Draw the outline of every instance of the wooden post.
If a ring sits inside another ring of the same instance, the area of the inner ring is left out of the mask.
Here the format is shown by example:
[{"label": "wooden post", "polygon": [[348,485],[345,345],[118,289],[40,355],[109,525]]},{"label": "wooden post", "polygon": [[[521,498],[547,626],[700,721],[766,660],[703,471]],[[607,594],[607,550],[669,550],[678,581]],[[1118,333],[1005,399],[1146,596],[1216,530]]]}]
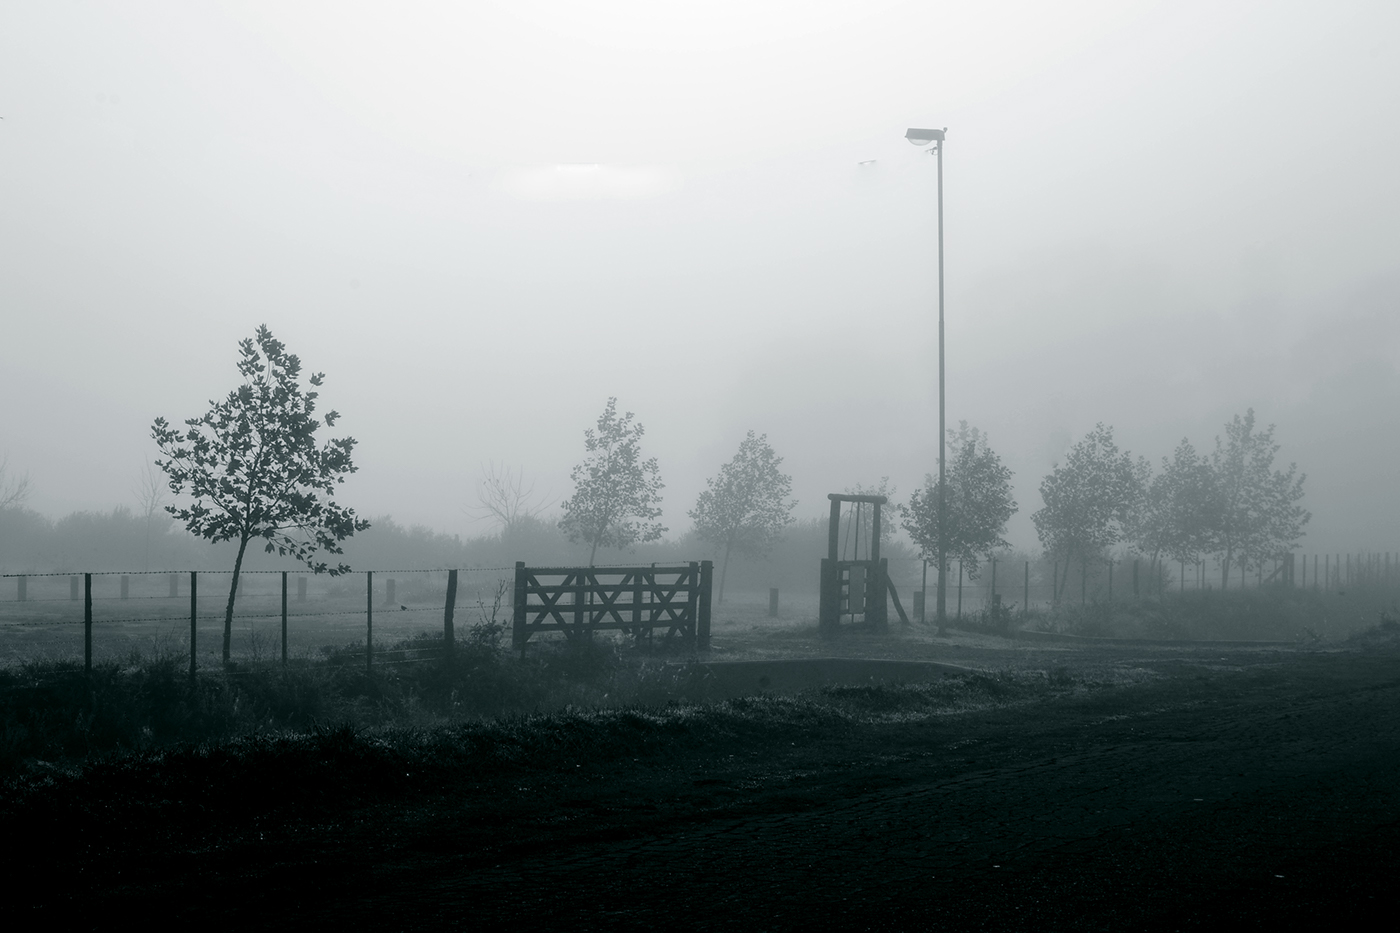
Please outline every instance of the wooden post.
[{"label": "wooden post", "polygon": [[831,637],[838,631],[841,599],[841,571],[839,563],[833,558],[822,558],[820,565],[819,631],[823,636]]},{"label": "wooden post", "polygon": [[76,575],[70,577],[70,600],[77,601],[80,597],[80,578]]},{"label": "wooden post", "polygon": [[27,578],[24,574],[17,577],[17,601],[22,602],[27,601]]},{"label": "wooden post", "polygon": [[527,576],[524,562],[516,562],[513,595],[512,647],[524,651],[526,639]]},{"label": "wooden post", "polygon": [[768,616],[775,619],[778,615],[779,601],[779,588],[770,588],[769,597],[769,603]]},{"label": "wooden post", "polygon": [[699,587],[696,622],[696,637],[698,650],[708,650],[710,645],[711,629],[711,595],[713,575],[713,561],[705,560],[700,563],[699,578]]},{"label": "wooden post", "polygon": [[922,623],[926,622],[925,610],[926,600],[928,561],[926,557],[921,560],[922,568],[921,586],[919,596],[918,604],[919,608],[916,613],[918,620]]},{"label": "wooden post", "polygon": [[197,572],[191,570],[190,575],[190,653],[189,676],[192,688],[195,681],[197,664],[196,645],[197,611]]},{"label": "wooden post", "polygon": [[959,568],[956,618],[961,623],[962,613],[963,579],[963,562],[959,559]]},{"label": "wooden post", "polygon": [[123,574],[120,578],[120,597],[123,601],[129,599],[129,577]]},{"label": "wooden post", "polygon": [[307,578],[304,576],[299,576],[297,580],[297,602],[305,602],[307,594]]},{"label": "wooden post", "polygon": [[92,573],[84,573],[84,670],[85,678],[90,682],[92,655]]},{"label": "wooden post", "polygon": [[366,604],[367,626],[366,653],[366,673],[372,672],[372,662],[373,654],[372,637],[373,627],[372,623],[373,609],[373,571],[366,571]]},{"label": "wooden post", "polygon": [[455,645],[454,614],[458,583],[458,573],[456,569],[448,570],[447,590],[444,611],[444,643],[445,655],[450,658],[454,653]]},{"label": "wooden post", "polygon": [[870,552],[870,560],[876,565],[880,560],[881,509],[880,501],[873,502],[872,533]]},{"label": "wooden post", "polygon": [[286,666],[288,658],[288,573],[284,570],[281,574],[281,658],[282,666]]},{"label": "wooden post", "polygon": [[832,499],[830,506],[830,511],[828,541],[828,558],[833,562],[837,560],[841,504],[838,500]]}]

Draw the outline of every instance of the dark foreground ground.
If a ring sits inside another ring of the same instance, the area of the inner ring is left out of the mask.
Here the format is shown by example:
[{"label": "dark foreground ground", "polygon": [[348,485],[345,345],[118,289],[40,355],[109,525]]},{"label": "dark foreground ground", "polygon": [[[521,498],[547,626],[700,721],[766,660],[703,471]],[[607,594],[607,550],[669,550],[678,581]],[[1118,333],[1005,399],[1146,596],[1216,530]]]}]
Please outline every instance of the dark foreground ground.
[{"label": "dark foreground ground", "polygon": [[[796,730],[789,742],[756,732],[600,762],[586,755],[540,768],[514,768],[320,815],[277,814],[228,825],[212,802],[195,808],[165,799],[78,816],[42,800],[7,821],[3,870],[8,928],[176,926],[309,929],[1121,930],[1395,928],[1400,868],[1400,656],[1393,649],[1331,653],[1215,649],[1115,655],[1094,662],[1152,673],[1133,685],[1066,693],[1053,699],[830,730]],[[990,665],[992,655],[962,661]]]}]

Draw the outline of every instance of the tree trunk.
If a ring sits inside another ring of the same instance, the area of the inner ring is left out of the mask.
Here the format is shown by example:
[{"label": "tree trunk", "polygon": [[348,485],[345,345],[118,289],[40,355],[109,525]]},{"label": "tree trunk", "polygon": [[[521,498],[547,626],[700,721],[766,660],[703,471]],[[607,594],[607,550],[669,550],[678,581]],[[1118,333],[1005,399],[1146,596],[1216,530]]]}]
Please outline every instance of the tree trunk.
[{"label": "tree trunk", "polygon": [[231,653],[231,639],[232,623],[235,601],[241,568],[249,538],[245,534],[241,539],[233,573],[226,609],[223,637],[222,658],[225,667],[230,663]]},{"label": "tree trunk", "polygon": [[724,596],[725,581],[727,572],[727,566],[732,546],[732,539],[727,541],[721,571],[717,604],[722,605]]}]

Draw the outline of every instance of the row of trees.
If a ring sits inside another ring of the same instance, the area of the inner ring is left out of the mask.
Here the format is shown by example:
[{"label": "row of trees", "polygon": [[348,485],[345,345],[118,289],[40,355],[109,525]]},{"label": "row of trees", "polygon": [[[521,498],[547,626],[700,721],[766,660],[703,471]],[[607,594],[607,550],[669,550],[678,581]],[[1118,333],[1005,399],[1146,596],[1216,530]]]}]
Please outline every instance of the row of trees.
[{"label": "row of trees", "polygon": [[[317,431],[335,424],[337,412],[315,416],[317,392],[301,388],[299,361],[264,326],[240,345],[240,385],[180,429],[158,417],[152,428],[169,492],[185,499],[164,509],[196,537],[232,544],[236,552],[225,617],[224,654],[228,656],[234,600],[247,546],[257,540],[268,554],[294,558],[318,572],[345,573],[350,567],[324,558],[343,553],[341,542],[370,525],[331,497],[352,471],[353,438],[320,439]],[[1149,555],[1186,559],[1204,552],[1220,553],[1225,568],[1273,557],[1296,541],[1309,516],[1299,505],[1304,477],[1271,467],[1278,448],[1269,429],[1256,432],[1253,411],[1227,425],[1227,439],[1206,459],[1184,441],[1156,477],[1146,461],[1118,450],[1110,429],[1098,424],[1040,484],[1044,507],[1032,516],[1043,547],[1069,565],[1074,558],[1086,560],[1125,540]],[[625,548],[662,537],[658,462],[640,453],[644,429],[630,412],[619,414],[613,397],[585,437],[585,459],[573,469],[574,492],[563,504],[559,527],[572,541],[587,543],[592,564],[600,547]],[[791,481],[765,437],[749,431],[732,460],[720,467],[689,512],[696,535],[722,549],[720,599],[731,554],[761,555],[773,546],[792,519]],[[946,471],[946,557],[960,559],[976,578],[979,561],[1006,545],[1004,528],[1017,507],[1011,493],[1011,476],[982,433],[964,423],[951,436],[953,455]],[[940,536],[937,483],[930,477],[900,511],[902,523],[926,554],[935,553]],[[482,502],[512,523],[535,519],[528,509],[519,511],[520,485],[507,475]],[[22,499],[26,486],[11,480],[0,492],[8,500]],[[153,512],[161,491],[152,483],[144,497]],[[319,372],[308,379],[313,390],[322,384]]]}]

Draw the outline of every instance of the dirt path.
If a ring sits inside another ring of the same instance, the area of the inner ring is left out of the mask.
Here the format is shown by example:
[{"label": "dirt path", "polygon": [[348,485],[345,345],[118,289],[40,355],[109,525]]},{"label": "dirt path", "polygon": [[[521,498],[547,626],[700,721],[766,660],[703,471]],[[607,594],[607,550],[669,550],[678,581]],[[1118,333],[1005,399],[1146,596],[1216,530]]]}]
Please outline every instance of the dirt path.
[{"label": "dirt path", "polygon": [[773,747],[717,747],[597,769],[585,767],[492,780],[428,800],[345,815],[333,825],[269,827],[261,840],[167,848],[134,839],[125,872],[85,868],[88,887],[77,898],[27,891],[34,919],[91,909],[97,927],[157,903],[163,917],[216,925],[309,929],[690,929],[769,930],[1063,929],[1332,928],[1395,909],[1400,850],[1400,656],[1393,654],[1255,654],[1140,659],[1165,675],[1149,684],[1050,702],[861,728]]}]

